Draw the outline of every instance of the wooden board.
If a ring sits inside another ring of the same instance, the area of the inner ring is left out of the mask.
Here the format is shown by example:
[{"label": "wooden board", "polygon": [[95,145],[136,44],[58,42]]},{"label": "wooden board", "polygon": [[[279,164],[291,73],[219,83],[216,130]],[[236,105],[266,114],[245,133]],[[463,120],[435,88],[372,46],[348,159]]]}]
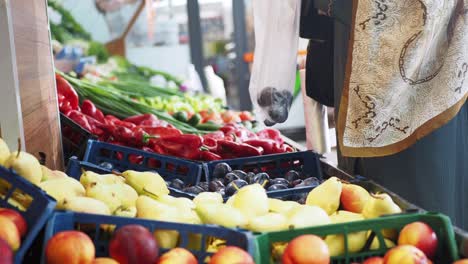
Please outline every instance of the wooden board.
[{"label": "wooden board", "polygon": [[39,151],[46,154],[46,165],[52,169],[63,169],[61,140],[53,64],[53,59],[50,42],[47,12],[47,5],[45,0],[15,0],[9,1],[13,23],[13,31],[14,37],[21,102],[26,150],[39,158]]}]

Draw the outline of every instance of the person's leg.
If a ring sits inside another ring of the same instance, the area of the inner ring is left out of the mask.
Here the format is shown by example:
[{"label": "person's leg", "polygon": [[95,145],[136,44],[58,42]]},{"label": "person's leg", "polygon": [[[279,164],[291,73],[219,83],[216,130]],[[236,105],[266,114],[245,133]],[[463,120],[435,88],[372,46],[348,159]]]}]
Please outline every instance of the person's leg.
[{"label": "person's leg", "polygon": [[441,212],[449,215],[454,223],[462,228],[468,228],[468,107],[466,103],[456,117],[445,125],[419,141],[408,149],[394,155],[376,158],[360,158],[355,172],[372,179],[417,205],[427,210]]}]

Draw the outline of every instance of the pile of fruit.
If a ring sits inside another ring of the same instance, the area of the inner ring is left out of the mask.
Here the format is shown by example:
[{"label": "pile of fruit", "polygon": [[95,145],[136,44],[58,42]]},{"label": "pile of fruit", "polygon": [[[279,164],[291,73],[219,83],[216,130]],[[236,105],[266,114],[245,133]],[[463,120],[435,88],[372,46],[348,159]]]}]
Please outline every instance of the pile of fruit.
[{"label": "pile of fruit", "polygon": [[[212,175],[213,179],[208,182],[201,182],[194,186],[185,186],[183,182],[179,179],[175,179],[170,182],[169,186],[182,191],[194,194],[198,194],[202,192],[216,192],[220,194],[224,197],[228,197],[233,195],[241,188],[247,185],[257,183],[264,187],[268,191],[282,190],[297,187],[313,187],[319,185],[320,181],[318,178],[293,170],[288,171],[283,177],[274,177],[265,172],[256,173],[252,172],[246,172],[242,170],[233,170],[226,162],[222,162],[215,165]],[[288,200],[295,200],[304,205],[307,193],[304,193],[304,195],[296,194],[291,197],[288,197]]]},{"label": "pile of fruit", "polygon": [[[63,231],[56,234],[47,242],[45,253],[47,264],[58,264],[67,263],[67,260],[72,260],[76,263],[109,264],[124,264],[128,263],[149,264],[198,264],[198,260],[189,250],[182,248],[172,248],[168,252],[161,254],[159,246],[152,233],[146,228],[140,225],[125,225],[114,232],[109,242],[108,257],[95,258],[96,249],[92,241],[84,232],[76,231]],[[233,246],[226,246],[219,250],[205,261],[211,264],[235,263],[250,264],[254,264],[252,257],[243,249]]]}]

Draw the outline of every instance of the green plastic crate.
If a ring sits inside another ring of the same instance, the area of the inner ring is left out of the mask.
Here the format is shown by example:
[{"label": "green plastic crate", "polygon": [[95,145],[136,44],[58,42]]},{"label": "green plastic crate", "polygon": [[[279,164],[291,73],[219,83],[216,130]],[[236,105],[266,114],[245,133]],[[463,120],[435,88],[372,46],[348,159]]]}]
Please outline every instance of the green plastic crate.
[{"label": "green plastic crate", "polygon": [[[407,224],[417,221],[422,221],[432,227],[438,238],[438,246],[436,255],[433,260],[436,264],[451,263],[459,258],[453,229],[450,220],[447,216],[437,213],[413,213],[411,214],[405,214],[393,215],[372,219],[341,224],[337,224],[285,231],[266,233],[256,236],[255,239],[256,248],[255,253],[255,262],[263,264],[274,263],[271,259],[271,244],[277,242],[288,242],[300,235],[309,234],[313,234],[323,237],[334,234],[344,234],[346,238],[348,234],[361,231],[372,230],[379,240],[380,248],[377,250],[366,250],[368,244],[361,252],[355,253],[345,253],[344,255],[332,258],[331,264],[346,264],[356,262],[361,263],[370,256],[382,256],[389,250],[385,247],[381,229],[395,229],[400,230]],[[345,239],[345,248],[347,252],[347,239]]]}]

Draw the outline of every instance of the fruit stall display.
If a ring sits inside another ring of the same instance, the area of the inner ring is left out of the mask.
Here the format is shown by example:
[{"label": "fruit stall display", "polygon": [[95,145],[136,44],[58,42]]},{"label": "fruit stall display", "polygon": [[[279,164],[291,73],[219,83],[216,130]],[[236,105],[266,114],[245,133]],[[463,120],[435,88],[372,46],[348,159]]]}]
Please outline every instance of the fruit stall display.
[{"label": "fruit stall display", "polygon": [[[58,171],[52,171],[41,165],[35,157],[24,152],[12,153],[5,147],[3,165],[18,172],[14,177],[22,181],[29,181],[37,186],[29,185],[37,192],[45,192],[55,199],[57,211],[49,221],[43,248],[44,263],[64,263],[66,259],[95,261],[99,263],[132,263],[125,260],[138,258],[138,263],[174,263],[181,258],[187,261],[197,259],[194,263],[262,263],[264,258],[282,258],[284,263],[330,263],[341,257],[348,259],[343,263],[351,263],[348,254],[361,253],[365,256],[384,255],[387,250],[382,247],[362,246],[363,240],[365,244],[378,241],[392,248],[395,243],[399,246],[387,251],[387,263],[400,263],[392,258],[419,256],[423,260],[428,257],[438,262],[442,250],[448,254],[443,260],[452,261],[458,258],[450,222],[445,220],[438,223],[428,218],[437,216],[406,215],[387,193],[372,194],[358,185],[347,183],[335,177],[330,177],[308,192],[304,204],[268,197],[267,191],[259,182],[241,187],[226,202],[219,192],[201,192],[192,199],[172,196],[167,182],[155,171],[127,171],[102,174],[88,170],[83,170],[78,180]],[[5,258],[12,254],[18,240],[11,240],[12,229],[14,238],[21,232],[13,228],[12,221],[0,217],[7,224],[1,225],[0,240],[9,241],[2,244]],[[320,251],[310,259],[310,255],[303,252],[300,245],[306,244],[307,240],[284,244],[294,238],[306,234],[317,234],[321,239],[314,238],[312,243],[322,242],[325,246],[305,247]],[[240,237],[250,237],[244,243],[232,242],[222,234],[236,234]],[[435,255],[433,255],[434,246],[419,241],[431,241],[433,230],[438,244]],[[202,229],[204,240],[190,234]],[[124,247],[121,241],[132,241],[132,247]],[[270,243],[283,242],[280,246],[270,247]],[[320,260],[323,252],[323,262],[306,262]],[[14,197],[11,190],[6,197]],[[81,226],[74,224],[77,218]],[[266,236],[270,242],[263,243]],[[73,245],[74,250],[67,250]],[[386,230],[380,234],[381,228]]]}]

